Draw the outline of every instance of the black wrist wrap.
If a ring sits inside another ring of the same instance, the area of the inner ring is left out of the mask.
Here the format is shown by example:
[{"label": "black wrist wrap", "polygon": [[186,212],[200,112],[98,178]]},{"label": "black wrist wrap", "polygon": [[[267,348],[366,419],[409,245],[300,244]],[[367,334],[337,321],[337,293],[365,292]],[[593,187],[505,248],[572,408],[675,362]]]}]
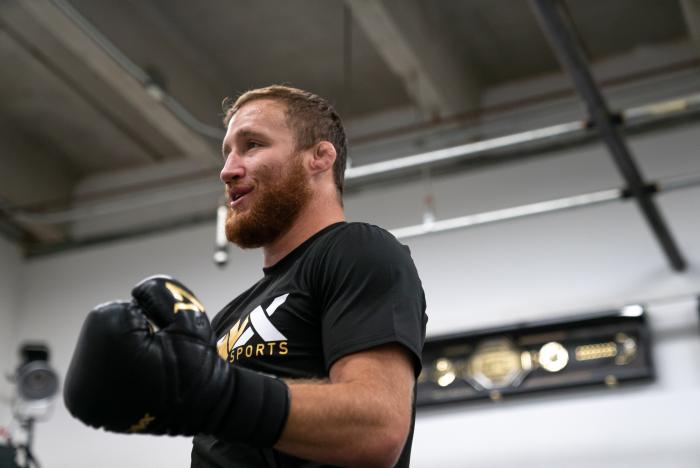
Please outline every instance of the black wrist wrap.
[{"label": "black wrist wrap", "polygon": [[207,428],[207,432],[223,440],[234,442],[243,442],[256,447],[272,447],[280,437],[287,419],[289,411],[289,390],[286,384],[282,380],[242,368],[230,366],[229,390],[228,395],[217,405],[215,411],[220,417],[215,419],[214,425]]}]

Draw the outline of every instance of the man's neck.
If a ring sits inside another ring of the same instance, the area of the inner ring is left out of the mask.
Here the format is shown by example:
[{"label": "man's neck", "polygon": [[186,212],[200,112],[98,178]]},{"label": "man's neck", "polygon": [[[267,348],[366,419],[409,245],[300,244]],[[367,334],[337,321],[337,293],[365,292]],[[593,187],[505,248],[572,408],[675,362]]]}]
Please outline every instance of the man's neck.
[{"label": "man's neck", "polygon": [[289,230],[272,243],[263,247],[264,259],[264,267],[269,267],[275,264],[313,235],[332,224],[346,220],[342,208],[337,203],[325,204],[321,204],[317,202],[311,201],[300,213],[297,219]]}]

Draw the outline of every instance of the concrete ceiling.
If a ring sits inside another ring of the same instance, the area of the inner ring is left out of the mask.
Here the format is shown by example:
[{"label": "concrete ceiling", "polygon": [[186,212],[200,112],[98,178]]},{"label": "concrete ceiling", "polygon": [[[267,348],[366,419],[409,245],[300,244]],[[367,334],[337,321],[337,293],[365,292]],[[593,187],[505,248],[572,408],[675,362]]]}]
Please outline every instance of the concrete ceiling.
[{"label": "concrete ceiling", "polygon": [[[259,86],[282,82],[307,89],[329,98],[341,112],[356,140],[403,124],[434,124],[459,113],[483,111],[484,96],[495,88],[559,73],[559,66],[526,1],[516,0],[198,0],[5,0],[0,3],[0,162],[0,213],[4,229],[32,251],[48,245],[69,243],[81,236],[66,218],[51,222],[33,222],[31,216],[64,211],[102,200],[113,201],[113,194],[130,190],[136,185],[156,186],[164,180],[186,180],[192,173],[214,178],[218,162],[222,98]],[[591,61],[595,63],[641,48],[699,41],[700,8],[698,0],[566,0],[566,6]],[[119,236],[119,230],[107,223],[100,236]],[[211,196],[191,210],[202,210],[212,202]],[[379,118],[394,113],[403,117]]]}]

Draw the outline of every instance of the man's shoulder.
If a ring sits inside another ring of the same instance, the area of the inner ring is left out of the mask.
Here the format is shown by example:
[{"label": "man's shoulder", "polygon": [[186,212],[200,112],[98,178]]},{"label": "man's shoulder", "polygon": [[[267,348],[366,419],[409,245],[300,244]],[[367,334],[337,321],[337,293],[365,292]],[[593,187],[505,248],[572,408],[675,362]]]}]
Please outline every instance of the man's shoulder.
[{"label": "man's shoulder", "polygon": [[395,244],[400,245],[398,241],[390,232],[383,228],[376,225],[364,222],[345,222],[339,224],[327,232],[327,235],[322,237],[325,243],[334,244],[340,242],[372,243],[374,242]]},{"label": "man's shoulder", "polygon": [[346,222],[344,228],[349,232],[361,233],[365,233],[373,235],[378,235],[392,237],[390,238],[395,239],[391,233],[387,230],[381,227],[370,223],[364,222]]},{"label": "man's shoulder", "polygon": [[408,247],[400,243],[390,232],[383,228],[366,222],[348,222],[338,226],[328,232],[315,246],[314,251],[322,260],[349,262],[353,264],[363,263],[374,264],[378,262],[393,262],[403,259],[409,260],[411,256]]}]

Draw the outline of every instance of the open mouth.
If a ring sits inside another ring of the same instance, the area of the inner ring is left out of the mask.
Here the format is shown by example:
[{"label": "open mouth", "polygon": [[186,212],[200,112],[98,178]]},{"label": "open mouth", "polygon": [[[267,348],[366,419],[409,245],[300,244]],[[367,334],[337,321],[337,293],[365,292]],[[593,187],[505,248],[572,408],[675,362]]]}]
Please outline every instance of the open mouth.
[{"label": "open mouth", "polygon": [[243,199],[251,192],[252,192],[252,188],[237,188],[230,191],[230,201],[231,207],[234,207],[240,204]]}]

